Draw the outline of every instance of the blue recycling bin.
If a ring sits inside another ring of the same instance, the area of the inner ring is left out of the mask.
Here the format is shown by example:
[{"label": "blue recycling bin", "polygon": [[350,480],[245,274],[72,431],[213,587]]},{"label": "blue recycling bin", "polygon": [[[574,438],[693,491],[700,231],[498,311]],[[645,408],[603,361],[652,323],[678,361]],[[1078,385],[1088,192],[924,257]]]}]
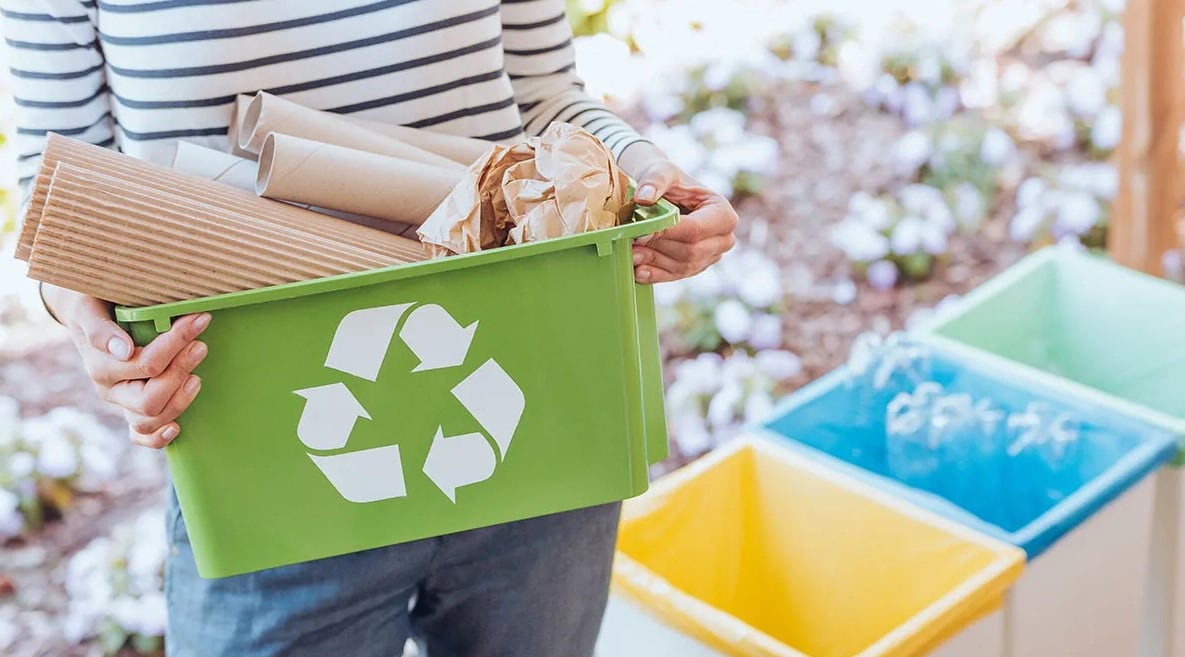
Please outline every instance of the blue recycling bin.
[{"label": "blue recycling bin", "polygon": [[1003,414],[1020,413],[1034,403],[1074,418],[1078,440],[1054,460],[1036,450],[1009,451],[953,443],[930,453],[887,439],[886,407],[899,393],[915,391],[916,381],[896,375],[878,388],[867,376],[855,376],[842,366],[788,397],[761,428],[767,435],[924,508],[1022,548],[1032,562],[1002,611],[1009,621],[998,623],[1010,654],[1019,657],[1071,654],[1084,657],[1136,654],[1152,527],[1152,485],[1145,478],[1175,455],[1177,437],[1163,428],[1085,401],[1055,387],[1011,376],[987,363],[969,363],[936,349],[928,354],[926,379],[942,386],[945,394],[965,393],[974,399],[991,399],[991,406]]}]

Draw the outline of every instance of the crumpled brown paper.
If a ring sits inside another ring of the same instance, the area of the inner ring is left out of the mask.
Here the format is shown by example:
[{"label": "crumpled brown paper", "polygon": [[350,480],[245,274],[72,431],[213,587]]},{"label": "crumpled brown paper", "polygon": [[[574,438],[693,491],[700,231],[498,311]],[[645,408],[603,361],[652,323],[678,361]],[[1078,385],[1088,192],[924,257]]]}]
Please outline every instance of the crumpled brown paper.
[{"label": "crumpled brown paper", "polygon": [[627,201],[629,180],[602,142],[585,130],[567,123],[553,123],[542,135],[513,146],[497,146],[471,166],[466,177],[420,227],[418,234],[430,257],[434,258],[590,231],[617,225],[632,213],[632,204]]}]

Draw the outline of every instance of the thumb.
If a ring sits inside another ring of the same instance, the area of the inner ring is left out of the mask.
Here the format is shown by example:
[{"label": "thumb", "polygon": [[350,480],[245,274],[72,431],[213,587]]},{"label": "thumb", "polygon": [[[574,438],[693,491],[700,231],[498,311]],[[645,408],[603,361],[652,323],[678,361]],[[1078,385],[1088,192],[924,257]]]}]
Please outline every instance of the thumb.
[{"label": "thumb", "polygon": [[678,175],[678,170],[668,162],[661,162],[647,168],[640,177],[634,199],[636,203],[646,206],[655,204],[676,182]]},{"label": "thumb", "polygon": [[106,305],[96,300],[92,303],[82,303],[78,305],[73,318],[74,323],[92,347],[111,356],[120,361],[130,360],[134,350],[134,345],[129,335],[112,320]]}]

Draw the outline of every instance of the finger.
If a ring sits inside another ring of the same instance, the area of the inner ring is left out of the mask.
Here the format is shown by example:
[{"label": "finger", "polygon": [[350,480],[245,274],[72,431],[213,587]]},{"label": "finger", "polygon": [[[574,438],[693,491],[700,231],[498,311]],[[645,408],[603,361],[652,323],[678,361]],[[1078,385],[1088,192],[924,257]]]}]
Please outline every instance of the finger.
[{"label": "finger", "polygon": [[678,179],[679,173],[678,169],[668,162],[660,162],[646,169],[638,181],[638,188],[634,198],[635,202],[645,206],[652,205],[670,189]]},{"label": "finger", "polygon": [[134,345],[129,335],[112,320],[108,306],[96,299],[90,299],[78,305],[73,320],[90,346],[118,361],[126,361],[132,357]]},{"label": "finger", "polygon": [[733,235],[729,234],[710,238],[694,243],[689,243],[663,238],[658,239],[642,247],[635,249],[634,260],[636,264],[650,264],[650,252],[656,251],[676,260],[693,264],[706,262],[724,254],[730,249],[734,241]]},{"label": "finger", "polygon": [[186,381],[190,374],[206,357],[208,350],[204,342],[194,341],[180,353],[160,376],[145,380],[121,381],[110,387],[105,397],[109,401],[125,409],[143,416],[153,417],[162,414],[166,405],[176,392]]},{"label": "finger", "polygon": [[166,425],[149,434],[139,434],[133,430],[129,432],[130,438],[132,442],[138,445],[155,449],[159,449],[166,446],[176,439],[180,432],[180,427],[177,423],[173,422]]},{"label": "finger", "polygon": [[653,275],[653,271],[658,270],[679,277],[685,277],[691,273],[692,264],[686,261],[672,257],[653,248],[641,247],[634,247],[634,258],[636,277],[639,282],[647,283],[652,281],[642,279]]},{"label": "finger", "polygon": [[179,352],[195,340],[210,324],[210,315],[205,313],[183,317],[175,321],[169,330],[153,339],[147,346],[136,350],[132,358],[125,362],[109,362],[100,364],[92,374],[97,379],[111,385],[121,381],[153,378],[162,375]]},{"label": "finger", "polygon": [[698,242],[712,237],[730,234],[735,230],[737,223],[736,213],[726,201],[721,200],[720,204],[712,200],[706,205],[700,207],[684,217],[676,224],[662,233],[661,238],[691,243]]},{"label": "finger", "polygon": [[166,404],[161,413],[155,416],[147,416],[128,411],[125,415],[132,433],[141,436],[151,436],[178,418],[193,402],[201,388],[201,378],[195,375],[190,375],[183,385],[176,391]]}]

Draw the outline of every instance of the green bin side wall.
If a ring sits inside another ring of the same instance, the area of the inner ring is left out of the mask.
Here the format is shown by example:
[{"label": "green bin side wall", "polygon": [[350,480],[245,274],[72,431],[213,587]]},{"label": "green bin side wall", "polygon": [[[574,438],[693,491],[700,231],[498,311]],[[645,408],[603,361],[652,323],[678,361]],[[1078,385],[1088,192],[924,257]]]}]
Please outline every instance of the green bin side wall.
[{"label": "green bin side wall", "polygon": [[[610,249],[591,245],[425,276],[217,310],[204,338],[210,345],[210,355],[197,371],[208,381],[194,406],[181,418],[183,436],[166,451],[202,576],[218,577],[631,497],[647,489],[647,414],[662,398],[643,400],[644,375],[655,373],[640,361],[630,238],[621,238]],[[468,360],[459,371],[422,372],[402,383],[416,359],[403,348],[390,349],[376,384],[333,372],[321,365],[338,321],[350,310],[412,301],[441,304],[463,325],[479,321]],[[344,381],[373,418],[356,423],[349,450],[399,443],[407,476],[408,497],[365,504],[348,503],[335,494],[310,461],[294,432],[303,402],[292,390]],[[525,391],[526,411],[507,456],[489,480],[458,489],[454,505],[419,472],[439,421],[448,436],[480,429],[448,393],[458,378],[493,356]],[[156,333],[152,319],[126,323],[140,344]]]}]

